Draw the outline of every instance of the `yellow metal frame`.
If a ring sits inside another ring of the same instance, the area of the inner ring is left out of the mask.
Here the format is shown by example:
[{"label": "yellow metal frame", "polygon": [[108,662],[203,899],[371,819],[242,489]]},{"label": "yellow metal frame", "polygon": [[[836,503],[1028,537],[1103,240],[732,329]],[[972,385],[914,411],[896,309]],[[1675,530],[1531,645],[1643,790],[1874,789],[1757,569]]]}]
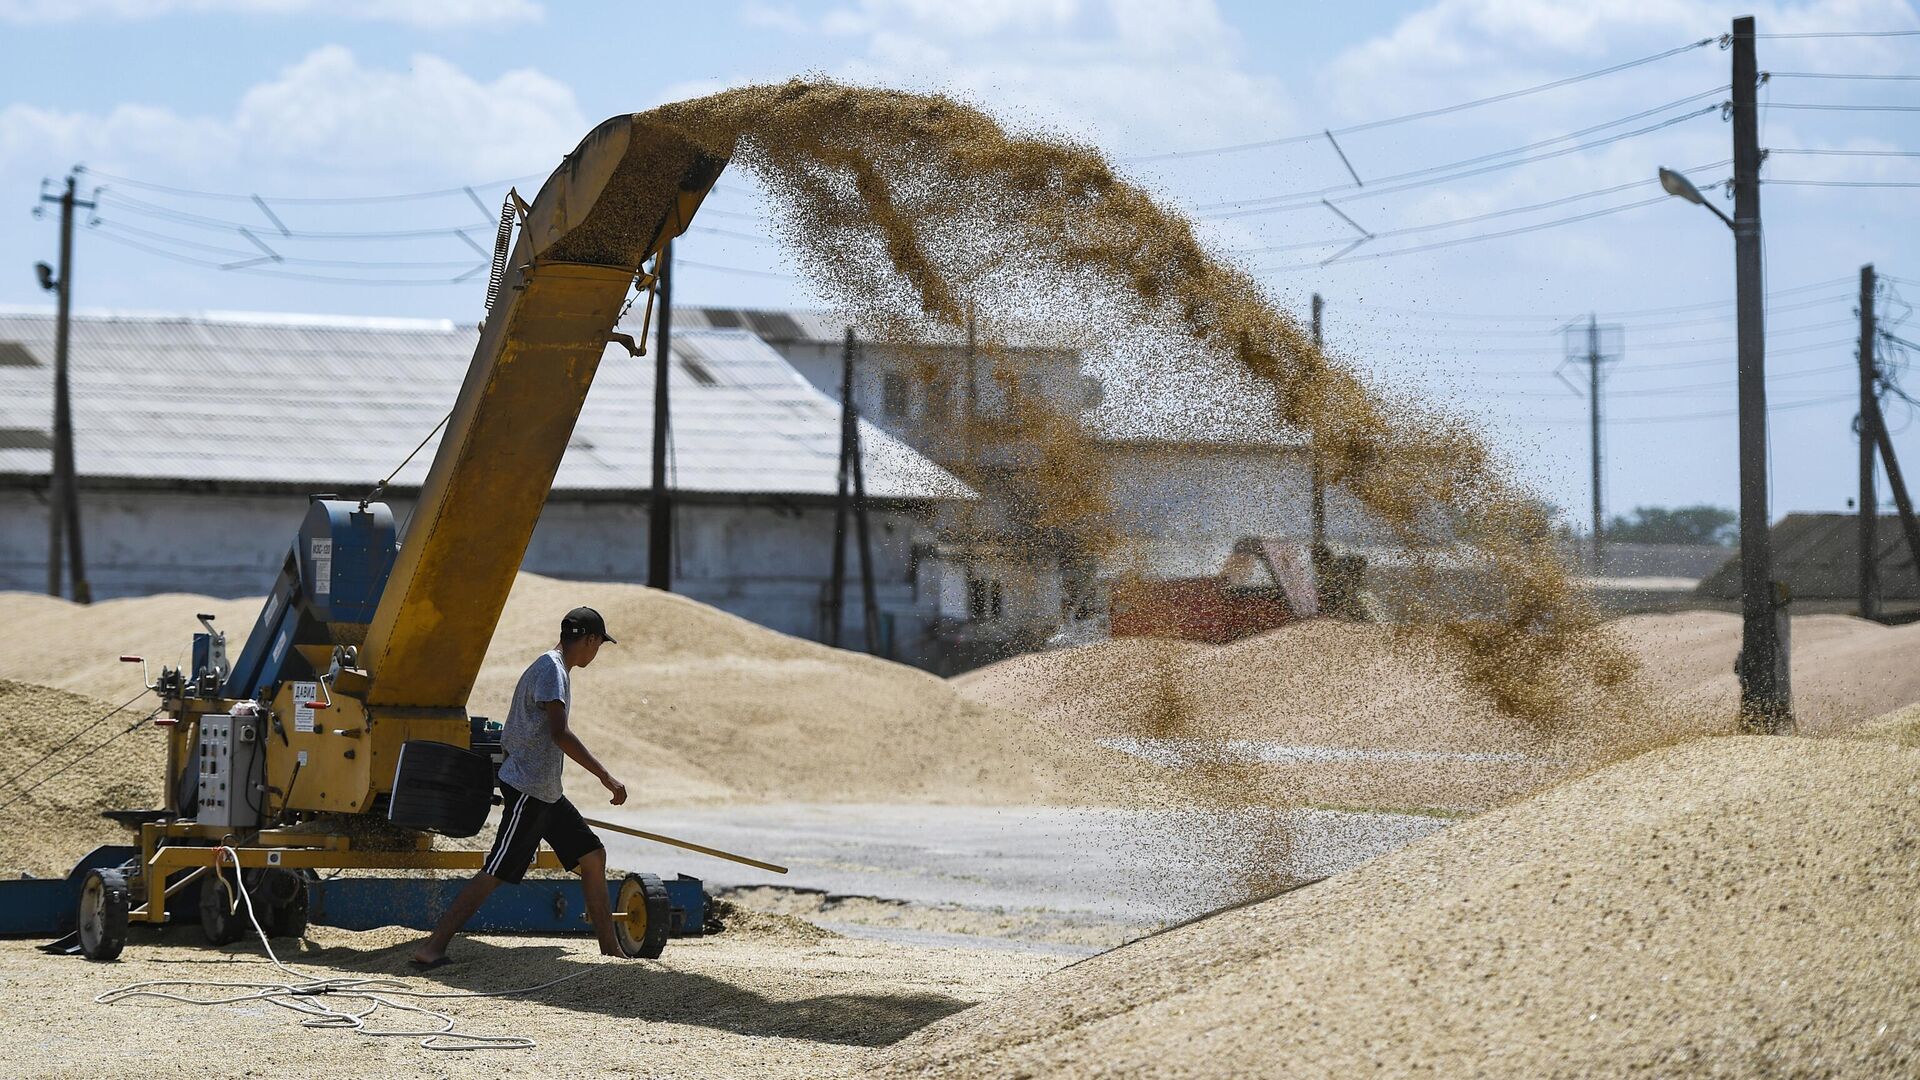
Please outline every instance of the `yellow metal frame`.
[{"label": "yellow metal frame", "polygon": [[[355,848],[351,837],[342,834],[305,832],[283,829],[263,830],[242,841],[225,829],[188,822],[167,822],[142,825],[140,879],[133,889],[142,899],[130,914],[131,920],[157,925],[166,923],[165,898],[187,882],[183,879],[169,888],[168,877],[181,870],[205,871],[216,866],[233,866],[236,857],[241,868],[346,869],[480,870],[486,851],[433,850],[430,836],[421,835],[411,850],[371,850]],[[564,868],[553,851],[541,848],[530,868],[547,870]],[[169,843],[194,840],[211,841],[207,844]]]}]

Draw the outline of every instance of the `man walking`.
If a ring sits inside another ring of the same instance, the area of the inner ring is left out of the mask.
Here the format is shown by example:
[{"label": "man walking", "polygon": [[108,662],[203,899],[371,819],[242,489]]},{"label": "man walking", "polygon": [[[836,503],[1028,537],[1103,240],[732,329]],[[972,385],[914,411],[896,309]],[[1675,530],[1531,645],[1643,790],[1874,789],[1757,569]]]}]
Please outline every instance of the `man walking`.
[{"label": "man walking", "polygon": [[446,952],[451,939],[502,882],[520,883],[543,838],[565,866],[581,875],[587,912],[605,955],[625,956],[614,934],[605,870],[605,848],[562,791],[563,758],[570,758],[594,775],[609,790],[614,806],[625,802],[627,790],[589,751],[570,728],[570,672],[591,664],[602,644],[613,644],[600,614],[590,607],[577,607],[562,619],[559,645],[535,659],[517,683],[501,739],[505,756],[498,775],[504,803],[498,834],[479,874],[460,892],[426,942],[414,951],[411,963],[425,970],[449,963]]}]

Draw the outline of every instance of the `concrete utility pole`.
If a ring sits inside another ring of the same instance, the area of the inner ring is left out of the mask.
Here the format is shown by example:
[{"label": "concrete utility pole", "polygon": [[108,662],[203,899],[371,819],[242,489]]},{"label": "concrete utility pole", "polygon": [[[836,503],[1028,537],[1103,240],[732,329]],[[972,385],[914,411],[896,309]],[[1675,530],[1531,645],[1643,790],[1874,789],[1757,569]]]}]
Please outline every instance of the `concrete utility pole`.
[{"label": "concrete utility pole", "polygon": [[77,199],[75,177],[70,173],[60,196],[41,194],[42,203],[58,203],[61,209],[59,270],[57,279],[51,280],[44,263],[39,266],[42,285],[57,292],[54,406],[54,441],[50,475],[48,594],[62,596],[62,531],[71,562],[72,598],[83,605],[92,602],[83,555],[70,400],[69,355],[74,211],[76,207],[91,209],[96,203]]},{"label": "concrete utility pole", "polygon": [[648,586],[671,591],[672,505],[667,476],[668,441],[670,428],[669,380],[671,360],[671,327],[672,307],[671,286],[672,246],[670,241],[662,247],[658,260],[658,318],[653,415],[651,477],[649,511]]},{"label": "concrete utility pole", "polygon": [[1600,375],[1601,359],[1597,315],[1590,313],[1587,335],[1587,363],[1589,370],[1590,442],[1593,531],[1592,542],[1595,573],[1604,567],[1604,545],[1602,433],[1600,391]]},{"label": "concrete utility pole", "polygon": [[827,608],[826,643],[837,648],[841,643],[846,576],[845,555],[849,512],[854,517],[859,551],[863,606],[863,628],[866,651],[874,654],[880,645],[879,619],[869,531],[863,463],[854,380],[858,345],[852,326],[845,331],[841,395],[841,434],[835,523]]},{"label": "concrete utility pole", "polygon": [[1874,267],[1869,263],[1861,268],[1860,278],[1858,367],[1860,400],[1858,426],[1859,448],[1858,541],[1858,565],[1859,617],[1870,620],[1878,618],[1877,529],[1877,489],[1875,463],[1877,436],[1875,429],[1877,378],[1875,355]]},{"label": "concrete utility pole", "polygon": [[1786,598],[1772,578],[1767,460],[1767,417],[1765,387],[1764,288],[1762,259],[1757,99],[1758,72],[1755,55],[1755,20],[1750,16],[1734,18],[1731,33],[1734,230],[1736,261],[1740,491],[1739,535],[1742,579],[1743,633],[1739,665],[1742,725],[1752,733],[1785,734],[1793,730],[1788,644],[1784,632]]},{"label": "concrete utility pole", "polygon": [[[1325,509],[1325,485],[1323,467],[1317,437],[1313,437],[1310,444],[1311,492],[1310,511],[1311,533],[1311,553],[1317,573],[1324,572],[1327,559]],[[1314,292],[1311,303],[1311,330],[1314,347],[1317,351],[1323,348],[1322,320],[1323,297]]]}]

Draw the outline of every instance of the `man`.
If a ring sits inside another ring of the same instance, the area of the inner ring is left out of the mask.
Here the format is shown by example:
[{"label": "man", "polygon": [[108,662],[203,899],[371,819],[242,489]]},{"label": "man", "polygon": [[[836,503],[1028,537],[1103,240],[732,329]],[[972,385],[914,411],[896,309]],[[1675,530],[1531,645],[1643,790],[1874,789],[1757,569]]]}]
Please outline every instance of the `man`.
[{"label": "man", "polygon": [[451,939],[502,882],[519,883],[544,839],[567,868],[581,874],[586,908],[604,954],[625,957],[615,935],[605,876],[605,847],[561,790],[565,754],[592,774],[609,790],[614,806],[625,802],[627,790],[593,755],[570,728],[570,672],[591,664],[602,644],[613,644],[600,614],[592,608],[578,606],[563,618],[558,646],[536,658],[517,683],[502,736],[505,756],[498,775],[504,802],[499,832],[480,873],[458,894],[428,940],[415,950],[411,963],[427,970],[449,963],[446,952]]}]

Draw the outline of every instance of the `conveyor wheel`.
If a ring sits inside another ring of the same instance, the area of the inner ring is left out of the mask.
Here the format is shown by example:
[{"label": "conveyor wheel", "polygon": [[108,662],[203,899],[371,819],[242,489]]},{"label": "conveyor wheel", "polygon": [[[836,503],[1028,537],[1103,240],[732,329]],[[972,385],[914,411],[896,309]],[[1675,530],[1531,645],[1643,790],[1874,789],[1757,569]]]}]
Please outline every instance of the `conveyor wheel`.
[{"label": "conveyor wheel", "polygon": [[308,928],[309,897],[307,875],[301,871],[276,868],[263,870],[261,884],[254,893],[257,898],[264,895],[269,908],[265,928],[271,937],[303,938]]},{"label": "conveyor wheel", "polygon": [[128,936],[130,892],[124,876],[116,870],[94,869],[89,871],[83,883],[77,913],[77,930],[83,955],[91,961],[112,961],[121,954]]},{"label": "conveyor wheel", "polygon": [[628,956],[655,960],[662,954],[666,945],[670,926],[671,907],[668,893],[663,882],[656,875],[629,873],[623,881],[617,895],[614,928],[616,939]]},{"label": "conveyor wheel", "polygon": [[234,895],[233,890],[242,887],[242,871],[232,867],[223,867],[218,877],[209,876],[203,880],[200,890],[200,918],[202,929],[208,941],[215,946],[223,946],[238,940],[251,929],[247,914],[245,901]]}]

